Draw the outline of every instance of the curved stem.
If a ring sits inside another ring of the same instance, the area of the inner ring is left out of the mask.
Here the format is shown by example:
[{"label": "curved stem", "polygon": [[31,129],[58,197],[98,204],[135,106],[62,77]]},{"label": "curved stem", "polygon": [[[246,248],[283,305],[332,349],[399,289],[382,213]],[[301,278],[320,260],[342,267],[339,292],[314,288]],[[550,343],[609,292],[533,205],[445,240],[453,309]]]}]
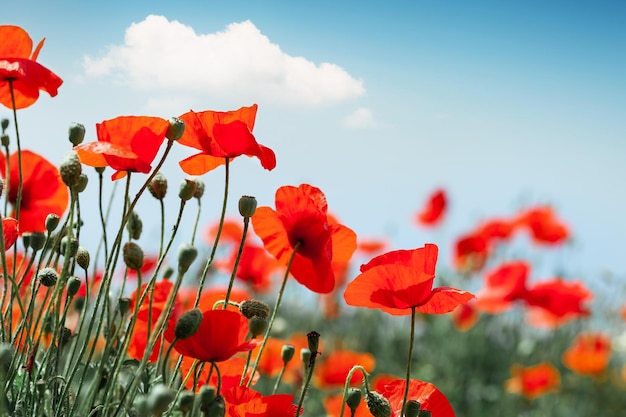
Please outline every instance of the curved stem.
[{"label": "curved stem", "polygon": [[361,372],[363,376],[363,382],[366,393],[370,391],[369,386],[368,378],[368,374],[364,367],[360,365],[357,365],[352,368],[347,375],[346,380],[344,387],[342,404],[340,412],[339,417],[343,417],[344,412],[346,403],[345,403],[348,392],[350,386],[350,382],[354,373],[357,371]]},{"label": "curved stem", "polygon": [[282,298],[288,279],[291,266],[297,252],[301,245],[301,242],[297,242],[293,249],[290,257],[288,263],[280,289],[278,295],[268,326],[264,335],[263,341],[259,349],[254,366],[251,373],[250,378],[246,386],[249,387],[253,379],[258,366],[259,362],[264,350],[275,320]]},{"label": "curved stem", "polygon": [[227,292],[225,297],[223,309],[225,310],[227,308],[229,299],[231,294],[237,270],[241,257],[245,244],[248,229],[249,225],[249,217],[244,217],[244,226],[241,240],[236,259],[233,268],[228,287]]},{"label": "curved stem", "polygon": [[400,416],[404,416],[405,412],[405,408],[408,397],[409,386],[412,354],[414,338],[415,336],[415,323],[416,311],[414,305],[411,309],[411,330],[410,335],[408,357],[407,362],[405,387],[402,405]]}]

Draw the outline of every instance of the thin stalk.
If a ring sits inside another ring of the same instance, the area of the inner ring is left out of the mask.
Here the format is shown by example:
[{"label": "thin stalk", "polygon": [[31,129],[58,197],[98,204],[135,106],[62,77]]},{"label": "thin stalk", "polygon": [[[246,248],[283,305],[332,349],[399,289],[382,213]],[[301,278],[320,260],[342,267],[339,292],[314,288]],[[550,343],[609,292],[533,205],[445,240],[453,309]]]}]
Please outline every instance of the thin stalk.
[{"label": "thin stalk", "polygon": [[226,310],[236,275],[237,270],[242,254],[245,244],[248,229],[249,225],[249,217],[244,217],[244,226],[241,240],[231,275],[226,295],[225,297],[223,309]]},{"label": "thin stalk", "polygon": [[408,357],[407,361],[406,374],[406,378],[405,387],[402,405],[400,417],[405,416],[405,406],[408,398],[410,375],[412,354],[415,335],[415,324],[416,310],[414,305],[411,309],[411,330],[410,335]]}]

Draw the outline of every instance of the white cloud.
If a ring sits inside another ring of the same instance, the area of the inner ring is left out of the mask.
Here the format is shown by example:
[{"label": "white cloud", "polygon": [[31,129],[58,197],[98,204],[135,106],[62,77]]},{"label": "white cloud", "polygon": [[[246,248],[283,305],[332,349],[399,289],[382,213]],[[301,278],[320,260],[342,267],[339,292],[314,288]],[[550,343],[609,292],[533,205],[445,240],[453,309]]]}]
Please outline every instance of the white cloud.
[{"label": "white cloud", "polygon": [[251,21],[230,24],[224,31],[207,34],[197,34],[194,29],[177,21],[169,21],[165,17],[150,15],[146,19],[127,28],[123,45],[113,45],[100,57],[84,56],[84,68],[87,76],[95,77],[114,76],[124,83],[143,90],[181,93],[186,95],[223,97],[294,104],[318,105],[330,102],[336,102],[366,94],[363,81],[355,78],[338,65],[330,63],[315,64],[303,57],[291,56],[282,51],[279,45],[271,42]]},{"label": "white cloud", "polygon": [[378,124],[374,117],[373,113],[370,109],[364,108],[359,108],[347,116],[343,120],[343,126],[347,128],[354,129],[363,129],[374,128],[378,126]]}]

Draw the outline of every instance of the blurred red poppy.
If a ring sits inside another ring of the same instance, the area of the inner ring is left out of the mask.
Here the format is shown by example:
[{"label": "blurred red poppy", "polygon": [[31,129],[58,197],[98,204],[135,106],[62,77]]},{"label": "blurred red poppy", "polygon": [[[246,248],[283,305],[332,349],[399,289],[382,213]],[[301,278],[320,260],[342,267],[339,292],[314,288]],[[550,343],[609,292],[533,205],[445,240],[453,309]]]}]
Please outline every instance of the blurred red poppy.
[{"label": "blurred red poppy", "polygon": [[436,189],[429,197],[424,207],[416,215],[416,219],[417,223],[426,226],[436,226],[442,221],[447,209],[448,199],[444,189]]},{"label": "blurred red poppy", "polygon": [[0,25],[0,32],[0,71],[0,102],[9,109],[13,109],[9,80],[12,81],[16,109],[26,108],[35,103],[39,97],[39,90],[45,91],[52,97],[56,96],[63,80],[48,69],[37,62],[38,55],[44,43],[45,38],[41,40],[33,52],[33,41],[25,30],[20,27],[11,25]]},{"label": "blurred red poppy", "polygon": [[372,308],[377,308],[394,315],[404,315],[411,314],[411,310],[414,306],[416,311],[428,314],[443,314],[453,311],[459,304],[463,304],[475,297],[471,293],[454,288],[446,287],[432,288],[434,280],[438,251],[438,247],[433,244],[427,244],[423,247],[412,250],[400,250],[389,252],[374,258],[367,264],[361,266],[361,272],[347,287],[344,294],[344,298],[348,305]]},{"label": "blurred red poppy", "polygon": [[529,323],[537,326],[553,328],[561,325],[569,321],[577,318],[589,316],[591,311],[583,304],[592,299],[593,295],[581,281],[566,281],[560,278],[544,281],[535,283],[529,287],[523,298],[528,305],[529,313]]},{"label": "blurred red poppy", "polygon": [[456,309],[451,312],[452,316],[453,324],[457,330],[464,332],[467,331],[473,327],[479,319],[480,315],[478,311],[472,302],[468,302],[467,304],[463,304],[459,305]]},{"label": "blurred red poppy", "polygon": [[533,399],[548,393],[558,390],[560,383],[560,375],[557,369],[552,365],[548,363],[541,363],[534,366],[526,367],[516,364],[511,369],[512,378],[506,381],[505,388],[508,392],[515,393],[520,393],[527,398]]},{"label": "blurred red poppy", "polygon": [[212,111],[195,112],[191,111],[179,117],[185,122],[185,131],[178,143],[200,150],[201,152],[185,159],[179,163],[184,172],[191,175],[201,175],[225,163],[225,158],[233,158],[243,155],[258,158],[265,169],[270,170],[274,169],[276,165],[276,158],[274,152],[269,148],[258,144],[252,132],[254,127],[256,114],[258,106],[255,104],[249,107],[242,107],[237,110],[224,112]]},{"label": "blurred red poppy", "polygon": [[[420,410],[426,410],[431,412],[432,417],[455,417],[454,411],[448,400],[443,393],[432,384],[427,382],[411,379],[409,383],[408,400],[414,400],[420,403]],[[392,417],[399,417],[403,414],[401,412],[406,384],[405,379],[398,379],[387,384],[380,392],[384,397],[388,399],[392,410]]]},{"label": "blurred red poppy", "polygon": [[4,246],[5,250],[10,249],[16,241],[19,235],[19,225],[17,220],[13,218],[7,217],[2,219],[2,223],[4,242]]},{"label": "blurred red poppy", "polygon": [[223,397],[226,402],[227,416],[232,417],[263,417],[267,416],[276,417],[294,417],[298,408],[293,404],[294,396],[287,394],[276,394],[265,396],[258,392],[250,388],[242,386],[237,386],[224,391]]},{"label": "blurred red poppy", "polygon": [[263,241],[266,249],[283,265],[287,265],[297,244],[298,248],[291,264],[290,274],[300,283],[315,293],[329,293],[335,288],[335,277],[332,265],[332,261],[345,262],[349,260],[356,248],[356,235],[351,229],[329,219],[326,198],[320,189],[307,184],[302,184],[298,187],[284,186],[277,190],[275,198],[276,211],[269,207],[259,207],[252,219],[255,232]]},{"label": "blurred red poppy", "polygon": [[554,245],[559,244],[568,239],[570,234],[567,226],[558,218],[551,207],[546,206],[529,209],[523,212],[517,217],[516,221],[519,226],[528,228],[530,232],[534,242],[541,244],[547,244]]},{"label": "blurred red poppy", "polygon": [[521,261],[514,261],[502,265],[486,275],[484,288],[476,294],[477,299],[473,306],[480,310],[492,314],[497,314],[508,310],[514,302],[524,298],[526,294],[526,283],[529,275],[530,267],[527,262]]},{"label": "blurred red poppy", "polygon": [[[375,359],[373,355],[369,353],[363,353],[346,350],[336,350],[328,354],[322,356],[320,361],[316,364],[316,370],[314,376],[316,385],[323,388],[339,388],[345,386],[348,374],[353,367],[357,365],[363,366],[368,373],[372,372],[375,366]],[[362,383],[363,379],[361,372],[355,372],[350,381],[350,386],[356,386]]]},{"label": "blurred red poppy", "polygon": [[[61,179],[58,169],[43,157],[29,150],[22,150],[21,160],[22,164],[22,178],[23,176],[21,203],[19,214],[19,230],[20,234],[28,232],[46,232],[45,222],[48,215],[52,213],[62,217],[68,205],[69,192],[66,186]],[[8,199],[11,204],[16,205],[19,183],[19,174],[18,155],[16,151],[9,157],[10,177],[8,188]],[[6,160],[0,153],[0,175],[4,176],[6,171]],[[16,216],[16,211],[14,206],[12,217]]]},{"label": "blurred red poppy", "polygon": [[[258,343],[253,340],[247,341],[248,329],[248,320],[240,313],[229,310],[208,310],[203,313],[203,319],[196,333],[189,337],[176,342],[173,348],[182,355],[209,362],[211,361],[220,362],[228,359],[238,352],[248,351],[253,349]],[[174,335],[165,333],[167,342],[172,342]]]},{"label": "blurred red poppy", "polygon": [[84,143],[74,147],[82,163],[94,167],[110,167],[116,171],[112,176],[113,181],[125,177],[127,172],[149,173],[152,169],[151,165],[163,142],[170,123],[163,118],[144,116],[121,116],[110,120],[106,120],[96,125],[98,140],[94,142]]},{"label": "blurred red poppy", "polygon": [[606,369],[610,360],[611,354],[611,339],[607,335],[600,333],[580,333],[570,348],[566,350],[562,357],[563,362],[570,370],[583,375],[598,375],[603,373]]},{"label": "blurred red poppy", "polygon": [[498,243],[511,237],[516,227],[516,223],[502,219],[491,219],[479,225],[476,229],[469,233],[464,235],[457,240],[455,247],[455,266],[462,271],[475,272],[482,270],[486,264],[489,257]]}]

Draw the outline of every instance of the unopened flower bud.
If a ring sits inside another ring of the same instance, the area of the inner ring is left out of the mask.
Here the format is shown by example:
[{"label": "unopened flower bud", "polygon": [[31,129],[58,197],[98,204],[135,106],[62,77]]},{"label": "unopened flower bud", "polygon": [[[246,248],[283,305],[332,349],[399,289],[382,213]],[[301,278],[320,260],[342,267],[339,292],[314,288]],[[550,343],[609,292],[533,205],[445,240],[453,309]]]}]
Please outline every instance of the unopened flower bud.
[{"label": "unopened flower bud", "polygon": [[37,277],[42,285],[46,287],[51,287],[55,285],[58,279],[58,274],[56,270],[50,267],[46,267],[38,271]]},{"label": "unopened flower bud", "polygon": [[9,124],[9,119],[5,118],[2,118],[1,123],[2,131],[6,130],[8,128]]},{"label": "unopened flower bud", "polygon": [[83,192],[86,188],[88,184],[88,178],[87,174],[83,173],[81,173],[79,177],[79,179],[75,187],[74,188],[75,191],[79,193]]},{"label": "unopened flower bud", "polygon": [[77,293],[80,288],[81,284],[81,280],[77,277],[73,276],[68,279],[67,284],[67,294],[69,297],[73,297]]},{"label": "unopened flower bud", "polygon": [[175,394],[170,388],[162,384],[158,384],[152,388],[148,396],[148,409],[153,415],[158,416],[162,415],[168,409],[169,405],[175,398]]},{"label": "unopened flower bud", "polygon": [[269,317],[270,311],[270,307],[265,303],[261,301],[257,300],[246,300],[240,303],[239,310],[246,318],[250,319],[256,316],[263,318]]},{"label": "unopened flower bud", "polygon": [[128,311],[129,311],[131,303],[131,299],[127,297],[120,297],[118,301],[118,309],[123,317]]},{"label": "unopened flower bud", "polygon": [[141,219],[137,213],[134,210],[130,215],[126,227],[130,234],[130,238],[136,240],[140,238],[142,232],[143,226]]},{"label": "unopened flower bud", "polygon": [[290,344],[286,344],[282,346],[281,355],[284,365],[286,365],[292,360],[295,353],[295,346]]},{"label": "unopened flower bud", "polygon": [[205,189],[205,183],[200,179],[196,178],[195,180],[196,184],[196,189],[193,196],[194,197],[198,199],[201,199],[204,193]]},{"label": "unopened flower bud", "polygon": [[203,385],[200,389],[198,396],[202,408],[207,409],[214,400],[215,398],[215,388],[207,385]]},{"label": "unopened flower bud", "polygon": [[35,251],[39,251],[40,250],[44,247],[46,239],[46,235],[44,233],[40,232],[32,232],[30,235],[30,239],[29,244],[31,248]]},{"label": "unopened flower bud", "polygon": [[224,417],[226,413],[225,404],[224,398],[221,396],[217,396],[208,408],[208,412],[206,415],[213,417]]},{"label": "unopened flower bud", "polygon": [[149,416],[150,412],[148,408],[148,401],[146,396],[144,395],[139,395],[134,398],[133,403],[133,409],[139,416],[144,417]]},{"label": "unopened flower bud", "polygon": [[243,196],[239,199],[238,208],[239,206],[239,211],[242,217],[248,218],[253,216],[256,210],[257,206],[257,201],[255,197],[251,196]]},{"label": "unopened flower bud", "polygon": [[165,135],[167,139],[175,141],[179,140],[182,136],[184,132],[185,128],[185,124],[182,119],[175,117],[169,118],[169,126]]},{"label": "unopened flower bud", "polygon": [[65,184],[70,188],[75,187],[78,183],[80,176],[82,172],[82,165],[79,158],[77,153],[74,151],[69,151],[65,156],[61,162],[59,170],[62,179]]},{"label": "unopened flower bud", "polygon": [[404,413],[405,417],[418,417],[422,414],[420,412],[421,408],[421,404],[417,401],[413,400],[409,400],[406,404],[404,409]]},{"label": "unopened flower bud", "polygon": [[303,348],[300,350],[300,354],[302,362],[304,363],[307,368],[311,358],[311,351],[307,348]]},{"label": "unopened flower bud", "polygon": [[420,409],[418,417],[432,417],[432,412],[428,410],[421,410]]},{"label": "unopened flower bud", "polygon": [[182,200],[187,201],[191,199],[194,195],[197,187],[195,180],[190,179],[186,179],[180,184],[179,196]]},{"label": "unopened flower bud", "polygon": [[89,266],[90,262],[90,255],[88,251],[85,247],[79,245],[78,250],[77,248],[76,256],[75,258],[77,263],[83,270],[87,270]]},{"label": "unopened flower bud", "polygon": [[168,280],[174,274],[174,270],[171,266],[167,266],[164,270],[163,275],[163,279]]},{"label": "unopened flower bud", "polygon": [[22,234],[22,240],[24,248],[26,248],[26,249],[30,247],[31,238],[32,234],[30,232],[26,232]]},{"label": "unopened flower bud", "polygon": [[187,311],[180,317],[176,323],[175,328],[175,337],[180,340],[188,338],[192,336],[196,333],[199,328],[203,318],[203,314],[201,310],[195,307],[194,309]]},{"label": "unopened flower bud", "polygon": [[354,413],[357,408],[360,404],[362,397],[362,393],[360,389],[354,388],[350,388],[347,395],[345,400],[346,404],[351,410]]},{"label": "unopened flower bud", "polygon": [[168,185],[167,180],[164,174],[158,171],[148,184],[148,189],[152,196],[158,200],[162,200],[165,196],[167,192],[167,187]]},{"label": "unopened flower bud", "polygon": [[69,140],[75,147],[83,142],[85,135],[85,128],[83,124],[72,122],[69,127],[68,131]]},{"label": "unopened flower bud", "polygon": [[49,232],[53,232],[57,227],[60,221],[60,217],[53,213],[51,213],[47,215],[45,223],[46,229]]},{"label": "unopened flower bud", "polygon": [[266,319],[261,317],[256,316],[249,319],[249,330],[253,338],[263,334],[267,328],[268,323]]},{"label": "unopened flower bud", "polygon": [[181,273],[185,273],[196,258],[198,253],[197,249],[194,245],[190,244],[183,244],[179,247],[178,254],[178,271]]},{"label": "unopened flower bud", "polygon": [[9,135],[5,134],[2,134],[0,137],[0,144],[4,147],[8,147],[10,143]]},{"label": "unopened flower bud", "polygon": [[[59,253],[66,257],[72,257],[76,256],[78,249],[79,244],[77,239],[73,237],[69,240],[67,236],[64,236],[61,240],[59,248]],[[69,252],[67,252],[68,246],[68,240],[69,242]]]},{"label": "unopened flower bud", "polygon": [[373,417],[391,417],[391,409],[389,401],[382,395],[375,391],[368,391],[366,398],[366,403],[369,410]]},{"label": "unopened flower bud", "polygon": [[178,403],[178,409],[182,411],[184,416],[190,411],[191,411],[193,407],[195,398],[195,393],[189,390],[185,390],[180,393]]},{"label": "unopened flower bud", "polygon": [[132,270],[139,271],[143,265],[144,259],[144,255],[143,251],[139,245],[133,242],[126,242],[123,247],[123,259],[127,267]]}]

